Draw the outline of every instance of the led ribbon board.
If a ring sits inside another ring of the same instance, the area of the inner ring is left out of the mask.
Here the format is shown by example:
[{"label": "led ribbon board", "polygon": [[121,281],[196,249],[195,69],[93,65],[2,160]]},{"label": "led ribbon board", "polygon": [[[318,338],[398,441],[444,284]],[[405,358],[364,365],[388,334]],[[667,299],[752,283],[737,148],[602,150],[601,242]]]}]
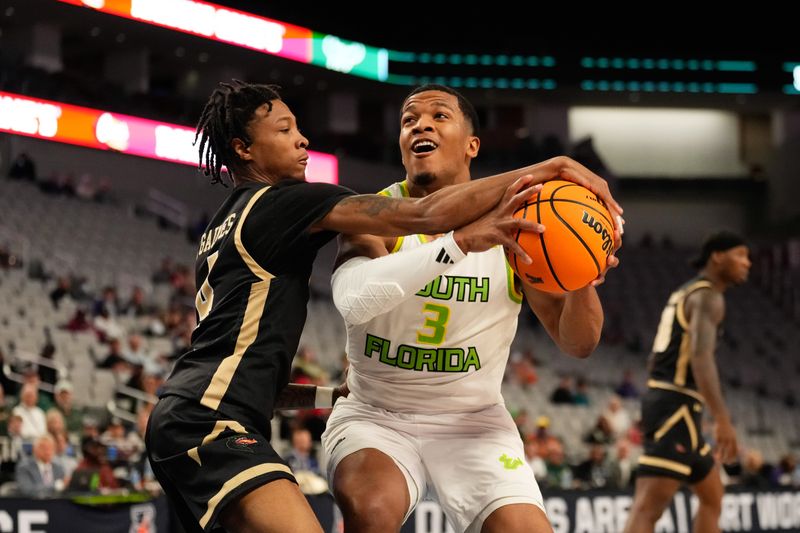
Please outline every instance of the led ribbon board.
[{"label": "led ribbon board", "polygon": [[[193,128],[56,102],[37,99],[0,91],[0,131],[102,150],[108,150],[148,158],[196,166],[198,162],[198,150],[193,144],[195,132]],[[338,184],[338,159],[334,155],[310,151],[306,175],[308,181]]]},{"label": "led ribbon board", "polygon": [[388,53],[386,49],[372,47],[356,42],[343,40],[335,36],[316,32],[308,29],[206,2],[194,0],[58,0],[65,3],[93,9],[97,11],[246,48],[308,64],[312,64],[336,71],[384,82],[388,76]]}]

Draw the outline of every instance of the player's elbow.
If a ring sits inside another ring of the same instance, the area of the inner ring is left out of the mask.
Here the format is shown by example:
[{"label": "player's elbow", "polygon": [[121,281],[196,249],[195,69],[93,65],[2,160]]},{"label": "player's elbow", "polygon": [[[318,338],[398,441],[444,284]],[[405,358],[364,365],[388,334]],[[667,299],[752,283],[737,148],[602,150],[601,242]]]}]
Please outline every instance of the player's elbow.
[{"label": "player's elbow", "polygon": [[564,353],[572,357],[580,359],[586,359],[594,352],[598,344],[598,340],[593,340],[591,341],[575,342],[562,344],[561,348]]}]

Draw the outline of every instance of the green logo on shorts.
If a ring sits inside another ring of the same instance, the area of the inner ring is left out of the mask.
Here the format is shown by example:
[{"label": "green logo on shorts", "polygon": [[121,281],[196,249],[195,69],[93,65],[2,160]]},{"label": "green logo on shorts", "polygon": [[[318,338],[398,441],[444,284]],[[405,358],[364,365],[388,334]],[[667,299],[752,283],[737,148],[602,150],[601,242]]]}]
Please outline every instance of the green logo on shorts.
[{"label": "green logo on shorts", "polygon": [[504,453],[498,460],[503,463],[504,468],[507,470],[515,470],[524,463],[520,458],[510,458]]}]

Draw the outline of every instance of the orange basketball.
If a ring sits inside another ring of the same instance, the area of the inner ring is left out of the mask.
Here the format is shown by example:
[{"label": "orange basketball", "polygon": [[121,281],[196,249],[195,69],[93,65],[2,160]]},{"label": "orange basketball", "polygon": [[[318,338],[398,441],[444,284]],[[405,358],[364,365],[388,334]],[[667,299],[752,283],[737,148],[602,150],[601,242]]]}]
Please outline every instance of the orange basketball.
[{"label": "orange basketball", "polygon": [[520,278],[537,289],[553,293],[561,293],[582,288],[599,276],[606,266],[607,258],[613,250],[613,226],[610,213],[602,202],[589,190],[577,184],[562,180],[552,180],[544,184],[542,190],[513,215],[518,218],[523,217],[544,224],[546,231],[542,234],[521,231],[517,233],[516,239],[534,261],[529,265],[518,259],[515,253],[508,252],[508,261]]}]

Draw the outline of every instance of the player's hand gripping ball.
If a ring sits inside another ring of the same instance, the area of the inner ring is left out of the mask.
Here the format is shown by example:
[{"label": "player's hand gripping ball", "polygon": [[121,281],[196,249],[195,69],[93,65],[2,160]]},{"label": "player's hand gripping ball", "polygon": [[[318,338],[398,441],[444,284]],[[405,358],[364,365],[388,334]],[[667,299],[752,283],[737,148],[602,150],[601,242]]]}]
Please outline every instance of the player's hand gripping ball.
[{"label": "player's hand gripping ball", "polygon": [[562,293],[585,287],[605,270],[607,259],[613,250],[613,225],[609,211],[593,192],[577,184],[562,180],[553,180],[544,183],[542,190],[513,215],[517,218],[526,218],[543,224],[546,230],[541,234],[531,232],[519,231],[516,236],[517,241],[532,259],[532,264],[525,264],[512,252],[507,252],[509,263],[521,280],[537,289],[553,293]]}]

